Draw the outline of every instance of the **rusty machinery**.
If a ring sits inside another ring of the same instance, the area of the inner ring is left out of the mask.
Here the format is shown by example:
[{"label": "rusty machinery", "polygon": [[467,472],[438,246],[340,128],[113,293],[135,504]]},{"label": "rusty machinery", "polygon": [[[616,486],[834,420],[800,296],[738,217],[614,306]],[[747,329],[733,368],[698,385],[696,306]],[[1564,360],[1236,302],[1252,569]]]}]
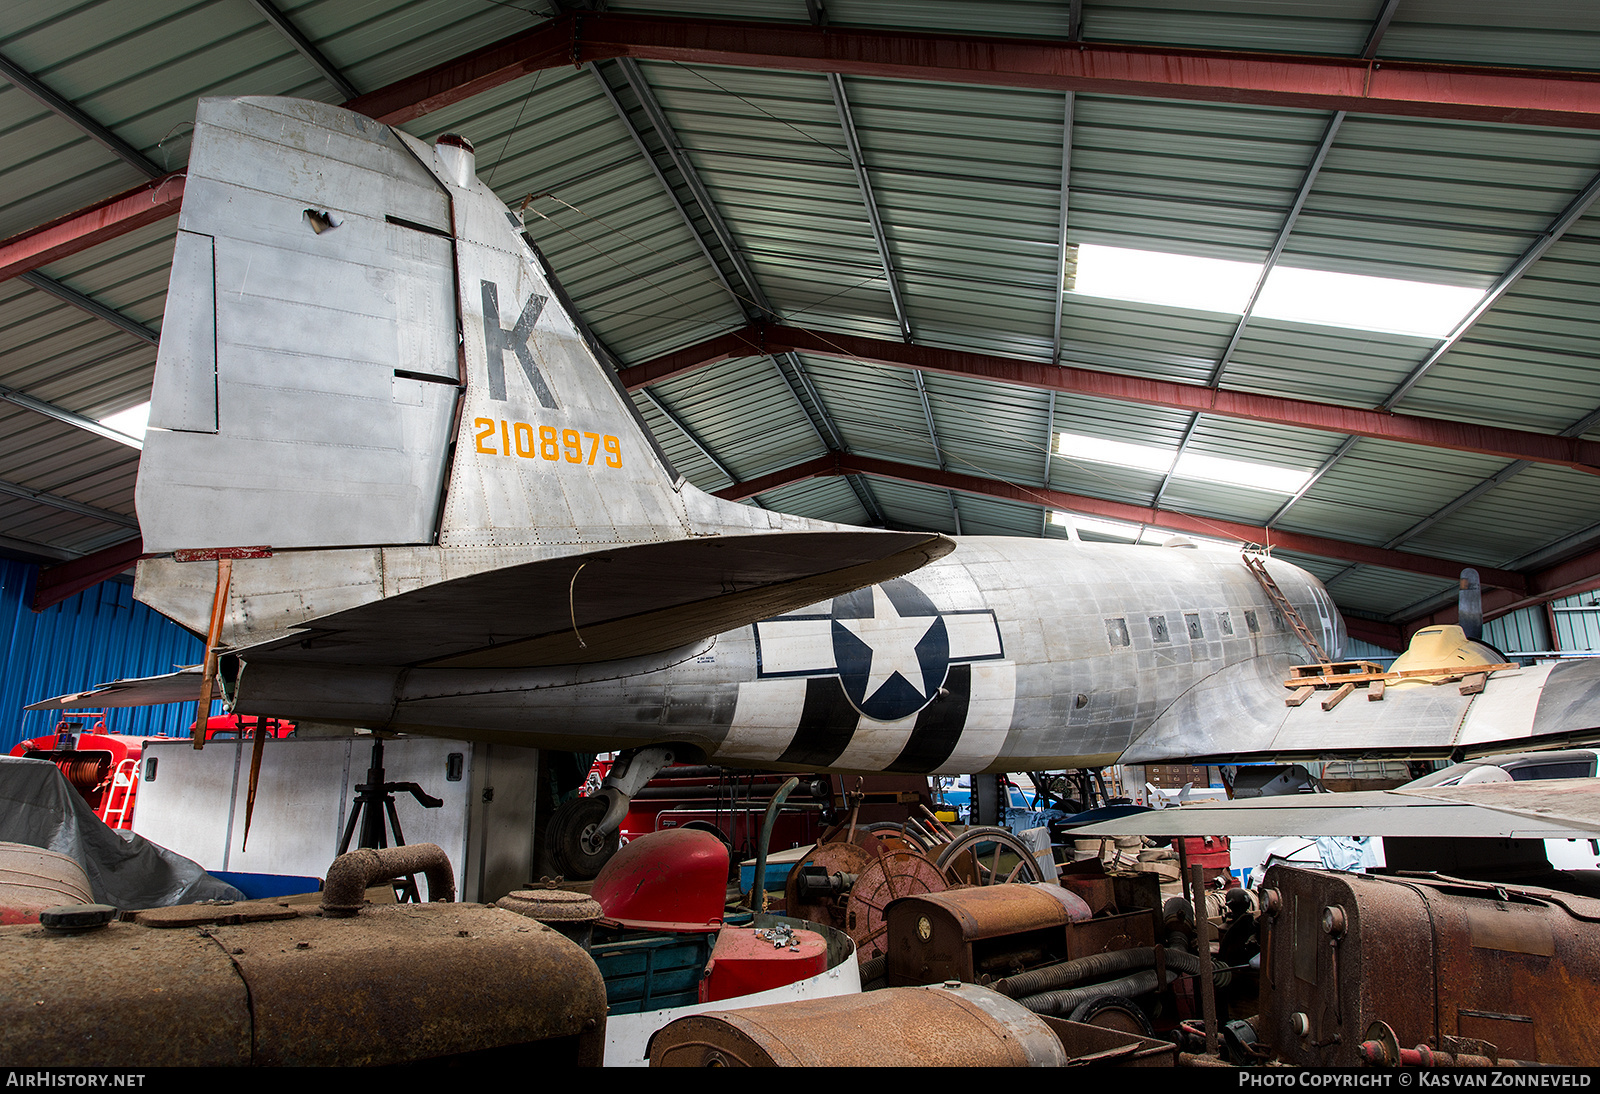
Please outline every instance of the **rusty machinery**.
[{"label": "rusty machinery", "polygon": [[1268,871],[1261,894],[1263,931],[1259,1030],[1263,1043],[1281,1059],[1302,1066],[1439,1065],[1522,1061],[1581,1066],[1600,1066],[1600,1050],[1594,1036],[1594,1015],[1600,996],[1600,947],[1595,946],[1600,900],[1539,888],[1457,880],[1436,875],[1373,876],[1277,866]]},{"label": "rusty machinery", "polygon": [[[106,906],[84,906],[50,918],[57,925],[0,927],[0,1059],[13,1066],[381,1065],[440,1059],[598,1065],[603,1053],[607,993],[598,968],[582,947],[532,920],[491,906],[450,903],[450,865],[439,848],[425,844],[346,856],[334,864],[321,908],[266,901],[153,909],[119,921]],[[362,905],[364,887],[410,870],[426,870],[433,904]]]},{"label": "rusty machinery", "polygon": [[864,963],[882,956],[888,949],[886,911],[891,902],[907,897],[940,892],[952,887],[985,886],[1017,881],[1040,881],[1041,871],[1029,848],[1006,829],[980,826],[955,836],[932,820],[933,830],[887,825],[841,826],[827,833],[813,852],[792,868],[785,885],[785,906],[790,914],[846,931],[855,940]]}]

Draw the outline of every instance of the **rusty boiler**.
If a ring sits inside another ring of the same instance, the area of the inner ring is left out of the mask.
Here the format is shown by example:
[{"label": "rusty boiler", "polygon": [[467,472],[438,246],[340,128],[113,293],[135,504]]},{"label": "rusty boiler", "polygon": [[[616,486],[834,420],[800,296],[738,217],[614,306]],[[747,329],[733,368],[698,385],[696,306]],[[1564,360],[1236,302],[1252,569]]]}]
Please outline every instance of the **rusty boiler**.
[{"label": "rusty boiler", "polygon": [[1594,1037],[1594,1016],[1600,1009],[1600,900],[1530,887],[1455,880],[1434,875],[1375,876],[1276,866],[1269,870],[1262,889],[1261,1035],[1279,1059],[1301,1066],[1357,1066],[1386,1054],[1365,1045],[1381,1030],[1391,1050],[1423,1046],[1422,1059],[1445,1054],[1578,1066],[1600,1066],[1600,1042]]},{"label": "rusty boiler", "polygon": [[1011,1000],[970,983],[938,986],[891,988],[868,993],[808,1000],[730,1011],[714,1011],[675,1020],[650,1039],[650,1066],[1063,1066],[1068,1058],[1061,1041],[1044,1019]]},{"label": "rusty boiler", "polygon": [[[512,1064],[600,1065],[603,1051],[607,994],[597,965],[579,945],[533,920],[495,907],[455,903],[364,905],[359,897],[372,878],[358,875],[337,886],[340,864],[399,852],[415,858],[427,845],[348,854],[330,872],[321,907],[269,901],[179,906],[134,913],[130,920],[114,920],[115,909],[94,905],[56,911],[40,925],[0,927],[0,1060],[13,1067],[289,1066],[392,1065],[424,1060],[505,1060]],[[427,867],[430,897],[450,892],[449,865],[437,848],[439,862]]]}]

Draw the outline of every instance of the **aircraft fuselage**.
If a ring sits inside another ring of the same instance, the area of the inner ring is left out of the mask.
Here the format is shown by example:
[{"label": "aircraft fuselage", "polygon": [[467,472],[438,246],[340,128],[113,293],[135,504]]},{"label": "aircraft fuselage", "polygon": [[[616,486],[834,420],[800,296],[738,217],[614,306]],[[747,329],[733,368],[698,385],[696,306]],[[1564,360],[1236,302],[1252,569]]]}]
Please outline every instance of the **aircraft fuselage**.
[{"label": "aircraft fuselage", "polygon": [[[783,768],[956,773],[1099,765],[1114,761],[1184,693],[1227,668],[1262,657],[1274,662],[1276,674],[1309,657],[1237,554],[1224,550],[965,537],[952,554],[911,574],[654,656],[586,665],[521,670],[245,665],[236,684],[236,709],[293,718],[329,718],[366,726],[588,751],[666,743],[689,744],[718,764]],[[1330,652],[1343,646],[1342,624],[1322,586],[1298,568],[1276,561],[1270,565],[1280,587]]]}]

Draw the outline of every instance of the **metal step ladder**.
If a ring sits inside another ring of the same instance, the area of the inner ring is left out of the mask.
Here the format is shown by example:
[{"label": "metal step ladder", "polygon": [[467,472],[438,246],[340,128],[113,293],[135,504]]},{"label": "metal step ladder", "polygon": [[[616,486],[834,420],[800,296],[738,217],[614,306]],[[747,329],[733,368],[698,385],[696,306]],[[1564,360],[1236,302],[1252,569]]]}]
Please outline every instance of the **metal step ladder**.
[{"label": "metal step ladder", "polygon": [[1244,562],[1267,594],[1270,601],[1289,623],[1296,636],[1321,665],[1330,663],[1330,657],[1272,577],[1265,565],[1265,556],[1245,551],[1242,556]]}]

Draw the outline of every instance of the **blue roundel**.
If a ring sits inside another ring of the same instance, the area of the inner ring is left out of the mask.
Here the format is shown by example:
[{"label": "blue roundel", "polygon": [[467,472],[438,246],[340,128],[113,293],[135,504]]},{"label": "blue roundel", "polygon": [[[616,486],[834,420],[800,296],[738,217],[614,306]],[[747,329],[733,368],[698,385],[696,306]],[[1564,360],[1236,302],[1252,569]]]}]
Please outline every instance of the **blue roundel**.
[{"label": "blue roundel", "polygon": [[833,602],[831,626],[835,659],[843,688],[851,703],[865,716],[882,722],[910,717],[929,703],[943,683],[950,664],[949,637],[943,618],[928,596],[906,579],[896,579],[838,597]]}]

